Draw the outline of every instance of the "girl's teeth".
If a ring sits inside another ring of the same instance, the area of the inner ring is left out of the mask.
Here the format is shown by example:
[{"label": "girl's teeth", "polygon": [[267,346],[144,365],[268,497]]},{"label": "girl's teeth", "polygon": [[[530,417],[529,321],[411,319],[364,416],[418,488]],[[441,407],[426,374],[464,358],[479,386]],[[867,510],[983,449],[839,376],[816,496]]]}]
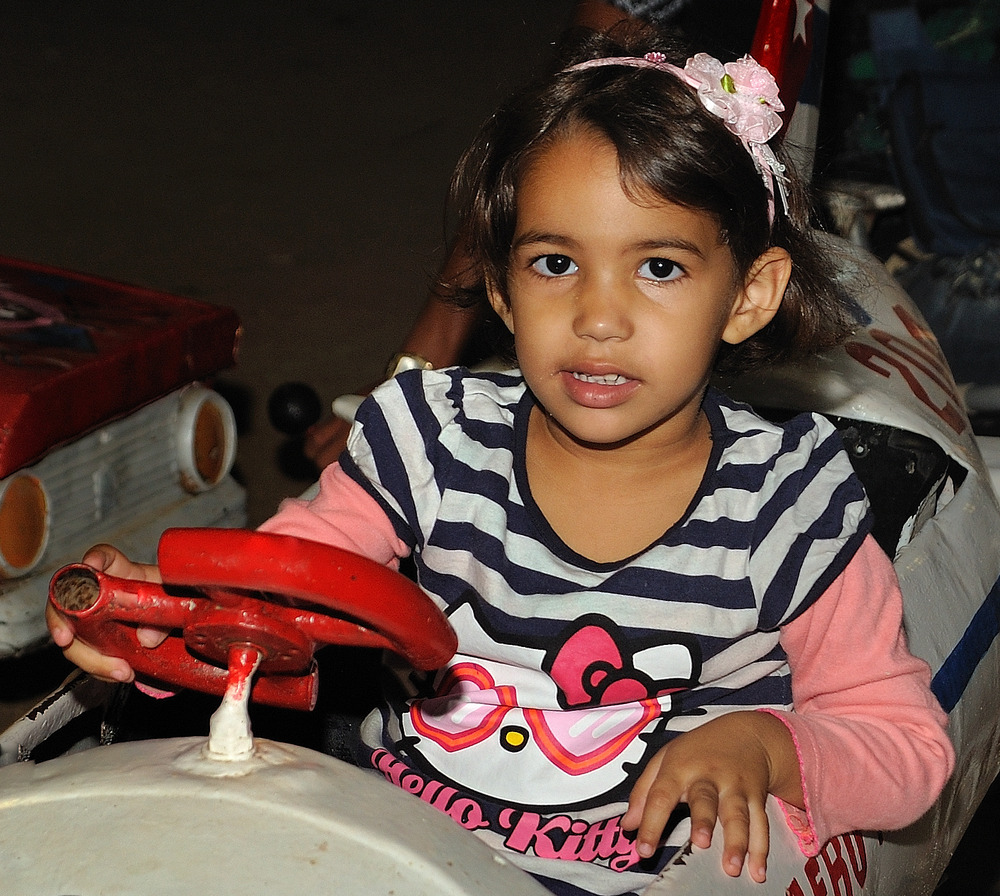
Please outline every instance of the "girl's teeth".
[{"label": "girl's teeth", "polygon": [[626,377],[620,374],[602,375],[588,375],[583,373],[575,372],[573,374],[574,378],[584,382],[605,385],[620,385],[626,382]]}]

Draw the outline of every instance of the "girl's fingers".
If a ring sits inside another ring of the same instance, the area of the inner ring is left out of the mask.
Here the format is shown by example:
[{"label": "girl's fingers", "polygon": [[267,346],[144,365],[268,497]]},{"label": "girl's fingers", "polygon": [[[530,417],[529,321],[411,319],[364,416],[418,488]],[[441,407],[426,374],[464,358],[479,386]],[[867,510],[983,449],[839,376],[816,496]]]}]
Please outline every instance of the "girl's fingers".
[{"label": "girl's fingers", "polygon": [[85,553],[82,562],[89,566],[102,572],[107,571],[108,567],[115,561],[116,551],[108,545],[100,544],[92,547]]},{"label": "girl's fingers", "polygon": [[47,626],[53,641],[57,646],[64,649],[71,645],[75,637],[75,633],[69,621],[50,604],[46,604],[45,613]]},{"label": "girl's fingers", "polygon": [[751,830],[750,812],[745,798],[741,795],[738,799],[729,799],[724,802],[719,815],[722,827],[724,848],[722,862],[724,871],[732,877],[740,876],[748,852]]},{"label": "girl's fingers", "polygon": [[92,547],[86,552],[82,562],[99,571],[121,578],[131,579],[143,581],[158,582],[162,581],[158,568],[151,564],[135,563],[115,547],[105,544],[99,544]]},{"label": "girl's fingers", "polygon": [[620,824],[623,829],[627,831],[637,830],[642,820],[647,795],[650,787],[655,780],[659,768],[661,764],[661,753],[657,753],[649,762],[637,780],[630,793],[628,809],[622,817]]},{"label": "girl's fingers", "polygon": [[141,627],[136,630],[136,636],[140,645],[147,648],[152,648],[156,647],[164,641],[168,635],[167,631],[159,629]]},{"label": "girl's fingers", "polygon": [[683,795],[683,789],[677,781],[666,775],[656,779],[650,786],[641,805],[641,818],[638,824],[636,839],[636,847],[639,855],[645,858],[651,857],[659,847],[667,822],[681,800]]},{"label": "girl's fingers", "polygon": [[769,823],[764,805],[750,806],[750,832],[747,861],[748,872],[753,880],[758,883],[763,883],[766,879],[767,857],[769,853]]},{"label": "girl's fingers", "polygon": [[657,779],[662,762],[662,752],[654,755],[637,780],[630,793],[628,808],[620,823],[624,831],[636,831],[636,843],[640,855],[647,856],[653,853],[648,851],[649,841],[647,818],[647,811],[650,805],[650,790],[658,783]]},{"label": "girl's fingers", "polygon": [[719,814],[720,805],[718,788],[713,781],[706,779],[692,783],[688,788],[687,799],[690,813],[691,831],[691,843],[700,848],[707,848],[711,845],[712,837]]},{"label": "girl's fingers", "polygon": [[111,682],[127,682],[134,679],[134,672],[125,660],[107,656],[95,650],[84,642],[77,639],[64,649],[63,653],[68,660],[94,677]]},{"label": "girl's fingers", "polygon": [[[61,648],[66,659],[94,677],[111,682],[127,682],[134,680],[134,672],[126,660],[105,655],[88,644],[76,638],[73,622],[47,602],[45,612],[47,625],[54,644]],[[149,581],[159,581],[159,572],[155,566],[133,563],[118,550],[108,545],[98,545],[87,551],[83,562],[95,569],[113,575]],[[137,635],[141,644],[147,647],[154,647],[163,641],[167,632],[147,628],[138,630]]]},{"label": "girl's fingers", "polygon": [[750,878],[759,883],[766,879],[766,861],[769,849],[769,832],[767,816],[763,804],[749,803],[745,794],[741,793],[734,799],[724,800],[718,816],[723,829],[724,846],[722,862],[725,872],[733,877],[740,876],[745,861]]}]

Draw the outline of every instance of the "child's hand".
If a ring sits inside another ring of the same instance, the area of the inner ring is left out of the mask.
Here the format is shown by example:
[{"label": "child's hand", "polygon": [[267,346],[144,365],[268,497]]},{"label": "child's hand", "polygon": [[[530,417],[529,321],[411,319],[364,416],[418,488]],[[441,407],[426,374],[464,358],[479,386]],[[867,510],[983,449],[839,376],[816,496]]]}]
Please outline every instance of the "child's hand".
[{"label": "child's hand", "polygon": [[782,722],[768,713],[749,711],[726,714],[673,739],[654,756],[641,775],[631,793],[629,808],[621,822],[626,830],[638,829],[637,846],[640,855],[647,857],[658,847],[666,822],[678,803],[687,802],[690,811],[692,844],[706,849],[710,844],[717,819],[722,823],[724,838],[723,869],[734,878],[740,874],[746,858],[751,879],[762,883],[766,878],[766,861],[769,849],[769,833],[764,801],[770,792],[795,805],[803,805],[799,767],[793,740]]},{"label": "child's hand", "polygon": [[[134,679],[134,672],[125,660],[104,655],[86,643],[76,638],[72,622],[47,602],[46,611],[46,621],[54,643],[62,649],[66,658],[85,671],[98,678],[114,682],[126,682]],[[99,571],[118,577],[157,582],[161,581],[158,568],[153,565],[135,563],[111,545],[100,544],[90,549],[83,558],[84,563]],[[140,628],[136,631],[139,642],[143,647],[154,647],[163,641],[167,633],[159,629]]]}]

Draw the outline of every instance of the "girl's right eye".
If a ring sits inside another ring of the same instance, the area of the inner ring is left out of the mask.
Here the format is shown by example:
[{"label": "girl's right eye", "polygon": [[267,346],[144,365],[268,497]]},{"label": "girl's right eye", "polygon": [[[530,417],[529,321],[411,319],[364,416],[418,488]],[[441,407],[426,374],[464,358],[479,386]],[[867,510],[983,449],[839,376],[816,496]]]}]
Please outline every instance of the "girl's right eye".
[{"label": "girl's right eye", "polygon": [[657,257],[648,259],[639,267],[639,276],[659,283],[669,282],[683,276],[684,270],[681,265],[669,259]]},{"label": "girl's right eye", "polygon": [[539,257],[531,264],[531,268],[539,274],[546,277],[560,277],[569,274],[575,273],[578,268],[575,262],[567,256],[558,254],[552,254]]}]

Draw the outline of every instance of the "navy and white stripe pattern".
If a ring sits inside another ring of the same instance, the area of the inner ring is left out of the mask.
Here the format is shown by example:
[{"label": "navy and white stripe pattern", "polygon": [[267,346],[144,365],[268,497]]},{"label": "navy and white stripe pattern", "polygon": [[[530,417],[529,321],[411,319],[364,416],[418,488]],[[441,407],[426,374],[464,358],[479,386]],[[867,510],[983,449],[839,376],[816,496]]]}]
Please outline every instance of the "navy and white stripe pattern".
[{"label": "navy and white stripe pattern", "polygon": [[[711,389],[704,403],[713,434],[713,450],[702,485],[685,516],[645,551],[618,563],[599,563],[579,555],[560,540],[532,500],[524,463],[527,421],[534,402],[519,373],[477,374],[457,369],[405,373],[376,391],[360,410],[343,467],[380,503],[414,556],[420,584],[446,610],[459,635],[459,654],[433,682],[420,684],[404,673],[405,698],[365,726],[370,759],[388,778],[409,788],[463,795],[463,822],[493,844],[519,854],[521,865],[547,879],[557,877],[591,892],[622,893],[638,887],[657,866],[642,867],[608,825],[621,814],[637,772],[667,739],[720,713],[753,706],[791,707],[788,668],[778,643],[778,628],[808,607],[841,572],[870,528],[867,501],[832,424],[805,414],[779,427]],[[570,864],[541,861],[557,857],[579,860]],[[402,767],[414,778],[401,782]]]}]

